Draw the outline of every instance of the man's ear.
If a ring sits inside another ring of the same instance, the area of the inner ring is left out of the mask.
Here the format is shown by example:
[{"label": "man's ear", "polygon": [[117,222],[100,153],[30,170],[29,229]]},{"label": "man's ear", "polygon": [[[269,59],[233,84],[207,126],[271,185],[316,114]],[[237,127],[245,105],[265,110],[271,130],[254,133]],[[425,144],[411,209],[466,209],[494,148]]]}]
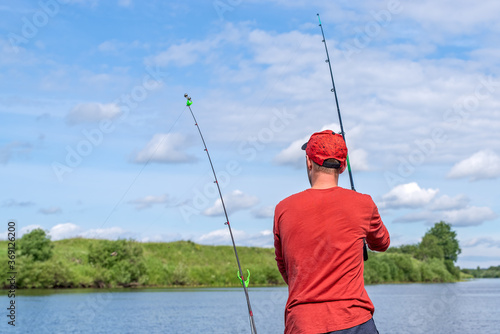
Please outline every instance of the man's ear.
[{"label": "man's ear", "polygon": [[306,165],[308,170],[312,170],[313,164],[309,157],[306,154]]}]

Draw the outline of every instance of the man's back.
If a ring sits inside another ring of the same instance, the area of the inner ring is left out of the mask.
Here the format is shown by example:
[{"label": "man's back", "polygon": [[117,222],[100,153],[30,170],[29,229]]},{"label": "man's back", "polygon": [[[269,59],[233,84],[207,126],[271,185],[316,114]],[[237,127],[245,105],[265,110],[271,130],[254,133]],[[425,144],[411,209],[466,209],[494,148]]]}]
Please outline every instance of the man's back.
[{"label": "man's back", "polygon": [[389,245],[389,235],[379,216],[378,211],[370,196],[361,194],[338,187],[324,189],[309,189],[289,197],[276,206],[274,226],[276,255],[278,267],[289,287],[289,296],[285,313],[286,333],[321,333],[353,327],[371,319],[374,309],[373,305],[364,288],[363,271],[363,238],[366,238],[369,247],[373,250],[384,251]]}]

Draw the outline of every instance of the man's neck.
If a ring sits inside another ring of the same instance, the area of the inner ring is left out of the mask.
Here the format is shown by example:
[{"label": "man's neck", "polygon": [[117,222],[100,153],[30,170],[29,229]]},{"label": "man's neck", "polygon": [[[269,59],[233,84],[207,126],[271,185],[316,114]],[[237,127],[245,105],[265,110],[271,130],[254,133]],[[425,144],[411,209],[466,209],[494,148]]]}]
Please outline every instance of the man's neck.
[{"label": "man's neck", "polygon": [[322,173],[317,173],[313,179],[311,184],[311,188],[314,189],[326,189],[336,187],[338,186],[338,176]]}]

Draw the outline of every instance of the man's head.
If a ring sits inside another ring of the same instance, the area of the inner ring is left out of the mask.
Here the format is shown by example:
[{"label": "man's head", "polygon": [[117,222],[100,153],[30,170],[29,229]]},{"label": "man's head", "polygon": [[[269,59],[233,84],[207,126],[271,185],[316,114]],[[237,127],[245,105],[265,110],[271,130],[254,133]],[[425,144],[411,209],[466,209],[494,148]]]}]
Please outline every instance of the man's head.
[{"label": "man's head", "polygon": [[310,137],[309,141],[302,146],[302,149],[305,150],[308,158],[317,165],[320,166],[322,171],[327,172],[331,169],[336,169],[340,175],[346,168],[347,148],[345,142],[340,134],[336,134],[330,130],[325,130],[320,132],[315,133]]}]

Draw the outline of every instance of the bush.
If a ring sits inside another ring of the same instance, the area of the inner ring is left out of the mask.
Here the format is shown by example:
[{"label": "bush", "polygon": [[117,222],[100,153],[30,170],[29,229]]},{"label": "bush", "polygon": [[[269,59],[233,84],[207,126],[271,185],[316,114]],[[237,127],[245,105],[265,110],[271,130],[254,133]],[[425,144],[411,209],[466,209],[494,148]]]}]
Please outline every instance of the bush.
[{"label": "bush", "polygon": [[450,274],[445,265],[443,261],[435,258],[428,260],[421,263],[421,280],[424,282],[449,282],[454,281],[454,277]]},{"label": "bush", "polygon": [[19,269],[16,283],[18,288],[62,288],[73,287],[74,283],[70,272],[63,262],[50,260],[48,261],[22,261],[18,263]]},{"label": "bush", "polygon": [[52,257],[53,253],[52,251],[54,246],[44,230],[39,228],[35,229],[28,233],[23,235],[19,240],[20,255],[30,257],[35,261],[44,261],[48,260]]},{"label": "bush", "polygon": [[89,247],[88,262],[99,269],[96,279],[96,284],[116,284],[124,286],[128,286],[132,284],[136,284],[145,279],[146,269],[143,258],[143,250],[141,245],[134,241],[121,239],[116,241],[104,240],[97,243],[92,243]]}]

